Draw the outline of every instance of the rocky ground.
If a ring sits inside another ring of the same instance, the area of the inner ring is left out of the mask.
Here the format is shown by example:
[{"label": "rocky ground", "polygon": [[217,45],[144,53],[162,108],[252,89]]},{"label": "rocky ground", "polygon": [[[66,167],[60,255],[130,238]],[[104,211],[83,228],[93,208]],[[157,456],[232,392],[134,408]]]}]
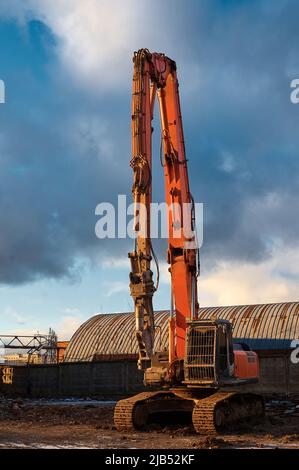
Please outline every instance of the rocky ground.
[{"label": "rocky ground", "polygon": [[115,402],[107,402],[92,400],[9,400],[2,398],[0,402],[0,448],[103,448],[107,449],[134,448],[186,449],[211,448],[299,448],[299,404],[289,401],[276,401],[268,402],[265,419],[258,423],[248,423],[231,430],[220,436],[212,438],[199,436],[194,433],[191,426],[151,425],[146,432],[118,433],[114,427],[113,422],[113,413]]}]

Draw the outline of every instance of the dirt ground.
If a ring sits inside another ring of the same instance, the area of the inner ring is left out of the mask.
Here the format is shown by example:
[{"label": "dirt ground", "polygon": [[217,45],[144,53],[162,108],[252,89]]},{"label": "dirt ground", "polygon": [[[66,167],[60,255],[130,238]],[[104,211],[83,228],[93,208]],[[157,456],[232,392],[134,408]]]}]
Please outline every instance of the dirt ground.
[{"label": "dirt ground", "polygon": [[116,431],[113,425],[113,413],[115,402],[108,402],[92,400],[9,400],[0,398],[0,448],[94,448],[115,449],[128,448],[133,449],[142,448],[153,449],[151,448],[170,449],[181,448],[185,449],[208,448],[299,448],[299,403],[287,401],[274,401],[267,403],[265,419],[258,423],[248,423],[226,432],[220,436],[212,438],[196,435],[190,426],[152,425],[144,432],[121,433]]}]

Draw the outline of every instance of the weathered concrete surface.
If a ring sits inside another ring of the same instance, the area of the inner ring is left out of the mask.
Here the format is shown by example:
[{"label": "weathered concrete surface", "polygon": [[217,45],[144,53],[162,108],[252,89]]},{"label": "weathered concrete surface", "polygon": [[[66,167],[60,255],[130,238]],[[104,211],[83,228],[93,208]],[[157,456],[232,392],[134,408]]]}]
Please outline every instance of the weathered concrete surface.
[{"label": "weathered concrete surface", "polygon": [[[89,362],[85,363],[68,363],[57,365],[35,365],[28,367],[14,367],[13,384],[3,384],[0,379],[0,393],[7,396],[36,397],[90,397],[94,396],[109,399],[117,398],[134,394],[144,390],[142,372],[137,370],[136,360],[119,360],[115,361]],[[274,351],[270,352],[259,352],[260,358],[260,384],[249,386],[248,390],[254,391],[267,396],[299,396],[299,364],[292,364],[289,351]]]}]

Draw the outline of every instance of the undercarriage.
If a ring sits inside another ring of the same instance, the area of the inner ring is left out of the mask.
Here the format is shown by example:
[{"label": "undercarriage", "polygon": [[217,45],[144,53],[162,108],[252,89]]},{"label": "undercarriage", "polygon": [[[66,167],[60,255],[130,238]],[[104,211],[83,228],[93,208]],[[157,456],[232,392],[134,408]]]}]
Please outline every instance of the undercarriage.
[{"label": "undercarriage", "polygon": [[145,392],[126,399],[120,400],[115,407],[114,416],[114,422],[118,431],[126,431],[139,430],[146,429],[147,424],[158,422],[167,422],[170,424],[176,424],[180,422],[182,418],[189,420],[193,425],[195,432],[204,435],[214,435],[226,430],[229,426],[239,422],[253,418],[261,418],[264,414],[264,404],[261,396],[249,393],[226,391],[218,390],[220,391],[206,390],[192,391],[183,387],[175,389]]}]

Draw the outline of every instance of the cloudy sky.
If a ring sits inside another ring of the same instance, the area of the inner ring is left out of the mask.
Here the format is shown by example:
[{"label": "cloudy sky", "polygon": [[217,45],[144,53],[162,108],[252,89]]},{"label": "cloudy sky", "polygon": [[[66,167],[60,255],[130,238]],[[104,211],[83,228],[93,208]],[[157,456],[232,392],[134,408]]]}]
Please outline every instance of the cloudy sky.
[{"label": "cloudy sky", "polygon": [[[164,0],[0,0],[0,77],[6,85],[6,103],[0,106],[0,333],[46,331],[50,325],[65,339],[76,327],[96,312],[127,311],[133,309],[128,290],[129,266],[126,253],[133,247],[130,240],[98,240],[95,235],[95,206],[102,201],[115,202],[118,194],[130,194],[132,177],[129,165],[131,156],[130,127],[132,52],[142,47],[165,53],[177,62],[191,186],[196,201],[204,203],[204,242],[201,252],[202,275],[199,285],[201,306],[298,300],[299,268],[299,106],[290,102],[290,81],[299,77],[298,32],[299,4],[296,0]],[[154,303],[157,309],[169,307],[169,282],[162,243],[157,246],[161,263],[162,282]],[[163,201],[163,174],[159,162],[159,140],[156,136],[154,143],[155,200]],[[159,136],[158,120],[154,125]]]}]

